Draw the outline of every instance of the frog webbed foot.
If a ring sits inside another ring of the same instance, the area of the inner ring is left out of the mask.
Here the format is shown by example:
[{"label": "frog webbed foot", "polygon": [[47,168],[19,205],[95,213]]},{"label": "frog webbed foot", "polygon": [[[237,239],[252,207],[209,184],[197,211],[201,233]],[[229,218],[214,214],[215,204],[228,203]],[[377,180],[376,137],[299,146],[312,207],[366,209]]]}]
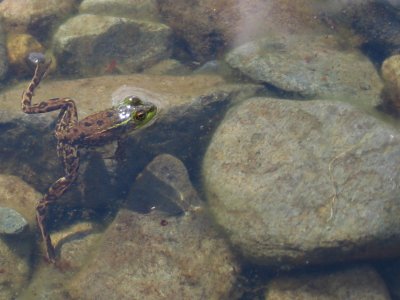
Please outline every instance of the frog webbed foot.
[{"label": "frog webbed foot", "polygon": [[46,58],[44,54],[39,52],[30,52],[26,59],[28,63],[33,65],[34,66],[38,65],[39,64],[43,64],[46,62]]},{"label": "frog webbed foot", "polygon": [[46,73],[52,61],[51,59],[46,58],[45,54],[38,52],[32,52],[27,56],[26,60],[28,64],[29,65],[36,69],[36,75],[41,79]]}]

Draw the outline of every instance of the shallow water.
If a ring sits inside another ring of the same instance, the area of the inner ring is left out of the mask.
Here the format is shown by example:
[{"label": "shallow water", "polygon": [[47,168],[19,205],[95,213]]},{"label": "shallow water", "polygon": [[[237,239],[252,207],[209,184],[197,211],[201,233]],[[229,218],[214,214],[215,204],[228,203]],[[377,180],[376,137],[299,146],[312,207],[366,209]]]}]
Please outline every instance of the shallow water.
[{"label": "shallow water", "polygon": [[[48,58],[53,57],[53,68],[35,91],[33,104],[58,96],[75,99],[80,119],[117,104],[127,96],[133,95],[158,106],[158,116],[143,129],[121,135],[106,145],[81,149],[81,163],[78,180],[48,210],[46,222],[54,241],[58,262],[55,266],[45,262],[43,245],[34,220],[35,205],[51,184],[64,174],[62,163],[57,157],[55,131],[59,111],[27,116],[20,111],[20,96],[34,73],[20,63],[11,64],[2,81],[0,120],[0,206],[9,207],[24,215],[30,226],[22,235],[2,237],[0,248],[0,299],[108,299],[104,287],[116,292],[117,297],[159,299],[170,297],[201,299],[268,299],[276,296],[286,300],[297,293],[306,299],[315,293],[316,298],[340,299],[345,292],[358,299],[370,296],[379,299],[400,299],[397,272],[400,225],[395,216],[399,209],[399,171],[395,168],[400,153],[399,114],[394,108],[400,104],[382,105],[381,92],[385,85],[380,76],[381,62],[398,52],[397,36],[400,14],[398,1],[291,1],[202,1],[192,6],[183,1],[140,1],[128,5],[123,1],[100,1],[107,4],[97,6],[88,0],[63,15],[50,11],[56,21],[48,25],[29,23],[23,31],[42,44]],[[269,223],[266,212],[281,216],[293,230],[286,230],[283,225]],[[292,108],[292,103],[305,103],[321,108]],[[254,97],[261,97],[267,106],[253,107]],[[2,25],[9,36],[18,32],[6,23]],[[9,13],[13,6],[4,0],[1,4]],[[278,173],[287,165],[295,167],[284,173]],[[36,18],[45,20],[48,16],[43,12]],[[23,46],[16,53],[23,57]],[[280,108],[273,100],[283,101]],[[230,122],[236,126],[223,127]]]}]

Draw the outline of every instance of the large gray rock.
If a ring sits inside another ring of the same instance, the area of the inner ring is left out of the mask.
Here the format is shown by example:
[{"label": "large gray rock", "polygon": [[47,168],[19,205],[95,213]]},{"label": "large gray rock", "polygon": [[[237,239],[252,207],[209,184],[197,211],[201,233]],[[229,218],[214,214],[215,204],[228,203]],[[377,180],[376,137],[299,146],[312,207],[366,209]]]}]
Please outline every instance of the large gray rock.
[{"label": "large gray rock", "polygon": [[251,98],[232,108],[214,134],[203,163],[203,176],[210,207],[218,223],[226,230],[233,244],[246,258],[262,264],[273,265],[318,263],[366,257],[379,257],[396,253],[400,240],[400,205],[399,196],[400,134],[391,127],[344,103],[324,101],[309,101],[305,102],[276,100],[268,98]]},{"label": "large gray rock", "polygon": [[70,19],[59,27],[54,37],[54,51],[59,63],[61,72],[71,74],[77,73],[82,75],[101,74],[117,71],[123,73],[132,73],[146,68],[164,59],[168,58],[171,54],[171,32],[170,28],[163,24],[117,17],[86,14],[82,14]]},{"label": "large gray rock", "polygon": [[226,60],[229,64],[254,80],[270,84],[284,91],[298,94],[304,97],[319,97],[340,99],[353,98],[358,98],[369,103],[377,101],[382,85],[378,75],[372,63],[357,50],[342,51],[335,37],[329,36],[318,36],[304,35],[302,36],[268,37],[260,40],[247,43],[234,49],[226,55]]},{"label": "large gray rock", "polygon": [[117,16],[122,17],[138,19],[147,20],[155,20],[159,19],[158,13],[157,0],[90,0],[84,0],[80,5],[79,9],[80,13],[87,13],[99,15]]}]

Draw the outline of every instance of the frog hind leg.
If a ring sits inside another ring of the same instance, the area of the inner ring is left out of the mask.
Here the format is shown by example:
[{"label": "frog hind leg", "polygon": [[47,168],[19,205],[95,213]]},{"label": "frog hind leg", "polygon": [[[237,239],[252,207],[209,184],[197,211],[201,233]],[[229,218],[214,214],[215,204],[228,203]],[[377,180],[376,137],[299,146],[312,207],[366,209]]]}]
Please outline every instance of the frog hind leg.
[{"label": "frog hind leg", "polygon": [[55,252],[50,235],[46,227],[45,222],[48,206],[53,203],[59,198],[60,198],[76,179],[78,175],[79,165],[79,154],[78,147],[76,146],[59,142],[58,147],[58,152],[63,160],[64,163],[65,175],[52,184],[45,195],[39,202],[36,208],[36,212],[37,222],[43,239],[45,243],[47,259],[54,264],[55,261]]},{"label": "frog hind leg", "polygon": [[[63,163],[65,175],[52,184],[43,198],[39,202],[36,209],[37,222],[43,239],[45,243],[47,259],[54,264],[55,260],[55,250],[49,233],[45,225],[45,220],[47,213],[48,206],[53,203],[64,194],[64,193],[76,179],[78,175],[79,165],[79,151],[78,146],[68,143],[68,141],[59,140],[57,146],[57,152]],[[67,128],[75,125],[78,119],[74,102],[71,100],[71,105],[67,105],[62,107],[56,127],[56,136],[66,130]]]}]

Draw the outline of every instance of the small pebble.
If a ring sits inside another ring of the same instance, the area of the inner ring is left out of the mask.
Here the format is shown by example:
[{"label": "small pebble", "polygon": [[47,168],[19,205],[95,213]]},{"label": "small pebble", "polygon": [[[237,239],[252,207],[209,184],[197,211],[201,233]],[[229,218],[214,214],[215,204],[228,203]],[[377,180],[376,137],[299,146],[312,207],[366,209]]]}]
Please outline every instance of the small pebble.
[{"label": "small pebble", "polygon": [[24,217],[19,213],[13,209],[4,207],[0,207],[0,234],[14,235],[23,232],[24,230],[28,225],[28,224]]}]

